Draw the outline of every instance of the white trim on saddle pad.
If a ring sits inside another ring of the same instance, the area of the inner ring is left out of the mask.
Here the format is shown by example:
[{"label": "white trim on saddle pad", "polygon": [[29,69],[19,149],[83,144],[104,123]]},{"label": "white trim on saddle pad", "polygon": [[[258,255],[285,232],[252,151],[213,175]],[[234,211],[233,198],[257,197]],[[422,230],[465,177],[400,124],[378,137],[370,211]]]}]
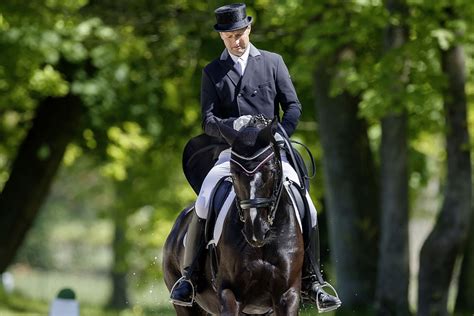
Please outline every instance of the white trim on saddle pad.
[{"label": "white trim on saddle pad", "polygon": [[[235,195],[233,188],[232,188],[217,218],[213,234],[213,239],[209,241],[208,246],[212,244],[216,246],[219,240],[222,233],[223,225],[228,212],[231,206],[234,201]],[[295,202],[289,187],[292,183],[289,181],[284,181],[283,184],[291,200],[300,229],[302,232],[302,225],[300,216],[297,207],[296,202]]]},{"label": "white trim on saddle pad", "polygon": [[219,213],[214,227],[213,237],[214,238],[209,241],[207,246],[208,246],[212,244],[217,245],[218,242],[222,232],[224,222],[228,212],[235,198],[235,193],[233,188],[231,188],[231,190],[228,195]]}]

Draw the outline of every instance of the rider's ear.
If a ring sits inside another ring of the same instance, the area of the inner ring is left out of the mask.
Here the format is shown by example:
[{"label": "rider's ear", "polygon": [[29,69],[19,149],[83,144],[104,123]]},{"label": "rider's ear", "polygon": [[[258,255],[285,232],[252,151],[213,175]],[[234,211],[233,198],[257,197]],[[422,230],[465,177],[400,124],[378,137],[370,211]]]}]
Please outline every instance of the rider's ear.
[{"label": "rider's ear", "polygon": [[216,125],[221,135],[231,147],[236,138],[238,134],[238,131],[237,131],[233,128],[230,127],[216,119],[215,118]]}]

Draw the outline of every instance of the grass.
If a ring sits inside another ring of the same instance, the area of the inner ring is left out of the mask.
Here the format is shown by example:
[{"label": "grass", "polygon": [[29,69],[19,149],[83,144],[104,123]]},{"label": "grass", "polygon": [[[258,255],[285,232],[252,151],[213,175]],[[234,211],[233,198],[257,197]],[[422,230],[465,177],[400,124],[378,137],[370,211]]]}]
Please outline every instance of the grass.
[{"label": "grass", "polygon": [[[133,276],[129,279],[131,296],[133,302],[128,309],[121,311],[108,310],[103,308],[107,301],[110,290],[110,282],[108,277],[103,275],[73,274],[27,269],[23,267],[18,267],[10,271],[14,275],[15,285],[15,292],[7,294],[0,290],[0,316],[31,316],[48,315],[49,305],[60,289],[66,287],[72,287],[80,304],[81,315],[92,316],[149,316],[153,315],[166,316],[175,315],[174,309],[168,301],[168,291],[161,280],[155,280],[155,284],[142,285],[134,283]],[[301,316],[317,315],[317,311],[313,307],[302,309]],[[331,316],[334,314],[328,313],[324,316]]]},{"label": "grass", "polygon": [[[14,316],[18,315],[27,316],[48,315],[49,306],[49,302],[34,299],[26,297],[18,293],[14,293],[7,295],[4,294],[0,295],[0,316]],[[82,304],[81,303],[80,308],[81,315],[92,316],[146,316],[157,315],[170,316],[175,315],[174,311],[171,305],[167,306],[157,306],[153,307],[147,306],[135,305],[128,309],[121,311],[109,310],[105,309],[98,305]]]},{"label": "grass", "polygon": [[[15,281],[15,287],[23,296],[45,301],[49,301],[56,296],[60,289],[67,287],[71,287],[75,292],[77,297],[80,302],[92,305],[106,305],[111,289],[110,278],[105,274],[70,273],[50,271],[42,271],[20,268],[12,271]],[[143,305],[168,305],[168,291],[162,281],[157,279],[146,284],[139,284],[132,274],[128,279],[129,285],[130,299],[134,304]]]},{"label": "grass", "polygon": [[[0,301],[0,316],[32,316],[47,315],[48,311],[48,305],[46,302],[36,301],[22,297],[18,295],[12,295],[7,298],[9,299],[1,298]],[[86,306],[81,306],[81,315],[92,316],[149,316],[153,315],[166,316],[174,316],[175,314],[174,309],[170,306],[161,306],[152,308],[148,307],[141,307],[140,305],[136,305],[132,308],[122,311],[105,310],[97,306],[84,305]],[[301,311],[300,315],[305,316],[316,315],[317,313],[316,308],[306,308]],[[325,316],[334,316],[334,313],[326,313]]]},{"label": "grass", "polygon": [[[90,316],[149,316],[153,315],[166,316],[175,315],[174,309],[168,301],[168,291],[161,279],[149,284],[138,284],[133,277],[133,272],[129,280],[131,301],[133,302],[128,309],[121,311],[108,310],[103,308],[107,302],[111,287],[109,278],[105,275],[75,274],[53,271],[42,271],[34,270],[23,267],[16,267],[10,271],[13,275],[15,282],[15,292],[8,294],[0,291],[0,316],[14,316],[18,315],[29,316],[47,315],[50,303],[61,288],[68,287],[73,288],[80,305],[81,315]],[[302,310],[300,315],[306,316],[318,314],[314,307],[307,307]],[[332,316],[333,314],[327,312],[324,316]]]},{"label": "grass", "polygon": [[120,312],[111,310],[106,310],[101,307],[106,305],[111,291],[110,278],[105,274],[68,273],[53,271],[40,271],[22,267],[15,267],[11,272],[15,281],[15,289],[13,293],[8,294],[0,292],[0,316],[21,315],[47,315],[50,303],[61,289],[67,287],[72,288],[75,292],[80,305],[81,315],[94,316],[122,316],[175,315],[173,307],[168,301],[168,291],[161,280],[156,280],[147,284],[139,284],[131,273],[129,280],[130,308]]}]

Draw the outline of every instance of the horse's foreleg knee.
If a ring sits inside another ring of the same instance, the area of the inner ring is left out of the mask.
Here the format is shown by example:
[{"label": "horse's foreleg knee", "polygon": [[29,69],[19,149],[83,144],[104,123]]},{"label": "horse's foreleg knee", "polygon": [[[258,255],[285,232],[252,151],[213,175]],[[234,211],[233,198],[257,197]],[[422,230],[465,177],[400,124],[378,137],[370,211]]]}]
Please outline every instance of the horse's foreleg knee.
[{"label": "horse's foreleg knee", "polygon": [[231,316],[234,315],[239,315],[239,304],[236,299],[235,295],[232,290],[228,289],[225,289],[220,292],[219,300],[220,298],[220,303],[221,315]]},{"label": "horse's foreleg knee", "polygon": [[274,300],[274,311],[276,316],[283,315],[298,315],[299,305],[299,291],[294,288],[291,288],[284,293],[279,298]]}]

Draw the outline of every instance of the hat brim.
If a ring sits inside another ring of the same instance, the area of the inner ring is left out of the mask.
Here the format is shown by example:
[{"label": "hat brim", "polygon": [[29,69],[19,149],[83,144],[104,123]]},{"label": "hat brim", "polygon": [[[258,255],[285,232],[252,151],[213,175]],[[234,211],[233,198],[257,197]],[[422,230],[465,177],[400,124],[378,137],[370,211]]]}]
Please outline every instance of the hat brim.
[{"label": "hat brim", "polygon": [[228,32],[233,31],[244,28],[245,27],[252,23],[252,19],[253,20],[251,16],[247,16],[247,18],[236,23],[228,24],[216,24],[214,25],[214,29],[219,32]]}]

